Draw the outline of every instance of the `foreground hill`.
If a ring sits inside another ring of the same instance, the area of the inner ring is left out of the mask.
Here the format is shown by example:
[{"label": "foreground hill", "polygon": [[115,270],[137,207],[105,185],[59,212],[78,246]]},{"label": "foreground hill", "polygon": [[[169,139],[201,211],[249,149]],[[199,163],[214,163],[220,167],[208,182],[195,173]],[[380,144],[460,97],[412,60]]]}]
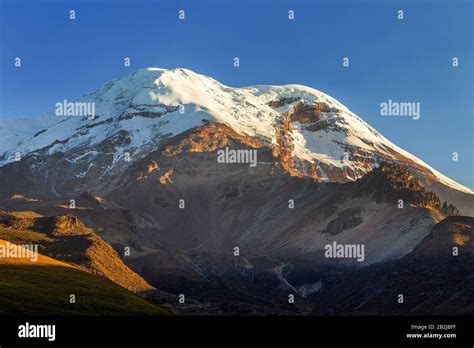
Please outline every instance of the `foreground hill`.
[{"label": "foreground hill", "polygon": [[[32,261],[27,258],[0,258],[0,314],[43,315],[162,315],[166,312],[109,280],[100,276],[96,276],[65,263],[40,254],[37,261]],[[7,247],[7,241],[0,239],[0,247]],[[70,303],[70,295],[75,294],[75,303]]]},{"label": "foreground hill", "polygon": [[155,290],[151,285],[124,264],[114,249],[105,241],[94,233],[92,229],[85,227],[83,223],[73,215],[43,216],[34,213],[20,212],[12,213],[0,212],[0,238],[16,243],[34,243],[40,246],[41,252],[56,259],[61,260],[94,274],[103,276],[135,293],[144,293]]}]

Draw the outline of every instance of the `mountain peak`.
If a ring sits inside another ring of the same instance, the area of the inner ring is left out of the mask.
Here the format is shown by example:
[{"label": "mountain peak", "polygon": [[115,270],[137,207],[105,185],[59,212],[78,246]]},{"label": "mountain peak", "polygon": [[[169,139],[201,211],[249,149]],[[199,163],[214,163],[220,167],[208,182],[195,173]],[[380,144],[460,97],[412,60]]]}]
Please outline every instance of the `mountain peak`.
[{"label": "mountain peak", "polygon": [[[120,79],[109,81],[98,90],[73,102],[94,104],[95,117],[57,116],[53,110],[46,115],[47,122],[40,122],[21,131],[12,131],[12,123],[0,121],[0,132],[7,140],[0,145],[0,166],[13,162],[17,153],[24,157],[60,154],[71,166],[82,161],[81,170],[73,175],[79,178],[107,174],[126,167],[131,163],[158,149],[171,138],[210,121],[224,124],[243,136],[251,136],[273,149],[275,154],[281,157],[285,167],[291,175],[312,178],[321,181],[332,181],[343,182],[357,180],[383,161],[402,163],[432,180],[462,192],[472,194],[471,190],[444,176],[419,159],[395,145],[337,100],[318,90],[302,85],[292,84],[279,86],[261,85],[235,88],[224,85],[212,78],[184,68],[167,69],[148,67],[137,71]],[[104,158],[96,165],[90,161],[98,156]]]}]

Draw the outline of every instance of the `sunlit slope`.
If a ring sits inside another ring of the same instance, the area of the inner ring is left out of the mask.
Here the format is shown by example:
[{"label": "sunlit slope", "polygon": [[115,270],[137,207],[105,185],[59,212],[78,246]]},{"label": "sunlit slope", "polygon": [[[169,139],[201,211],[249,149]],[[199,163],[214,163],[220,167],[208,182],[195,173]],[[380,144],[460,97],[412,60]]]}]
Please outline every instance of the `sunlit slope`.
[{"label": "sunlit slope", "polygon": [[[105,278],[91,274],[49,257],[39,254],[38,261],[32,261],[28,258],[0,258],[0,314],[45,315],[158,315],[167,314],[164,310],[152,304]],[[7,242],[0,239],[0,245],[6,248]],[[71,294],[75,295],[75,303],[70,303]]]},{"label": "sunlit slope", "polygon": [[93,274],[103,276],[117,284],[133,292],[141,294],[156,290],[142,278],[125,265],[111,245],[94,233],[92,229],[86,227],[79,219],[72,215],[42,216],[29,212],[15,212],[9,213],[0,211],[0,238],[17,244],[32,243],[38,244],[41,253],[54,259],[62,261]]}]

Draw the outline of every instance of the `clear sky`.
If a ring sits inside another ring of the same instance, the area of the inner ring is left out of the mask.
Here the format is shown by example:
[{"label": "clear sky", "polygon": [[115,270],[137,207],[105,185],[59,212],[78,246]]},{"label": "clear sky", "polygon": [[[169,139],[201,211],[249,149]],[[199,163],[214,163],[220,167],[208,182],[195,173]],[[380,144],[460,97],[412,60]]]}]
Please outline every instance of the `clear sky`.
[{"label": "clear sky", "polygon": [[[467,186],[474,187],[473,122],[473,0],[321,1],[252,1],[248,0],[216,1],[205,0],[169,1],[114,1],[110,0],[50,1],[0,0],[0,117],[22,117],[38,115],[51,109],[58,100],[71,100],[98,89],[106,81],[121,77],[143,67],[184,67],[213,77],[230,86],[298,83],[316,88],[338,99],[392,141],[425,161],[441,172]],[[418,121],[410,118],[380,116],[380,103],[388,100],[421,102],[421,117]],[[14,68],[14,57],[22,57],[22,68]],[[131,68],[123,66],[123,57],[131,57]],[[342,57],[350,57],[350,67],[342,67]],[[240,68],[233,68],[233,57],[240,57]],[[452,68],[452,57],[459,57],[459,67]],[[186,20],[178,20],[178,12],[185,9]],[[295,20],[288,20],[288,10],[295,10]],[[459,152],[459,162],[452,162],[452,152]],[[397,20],[398,9],[404,10],[404,20]],[[76,10],[76,20],[68,18],[70,9]]]}]

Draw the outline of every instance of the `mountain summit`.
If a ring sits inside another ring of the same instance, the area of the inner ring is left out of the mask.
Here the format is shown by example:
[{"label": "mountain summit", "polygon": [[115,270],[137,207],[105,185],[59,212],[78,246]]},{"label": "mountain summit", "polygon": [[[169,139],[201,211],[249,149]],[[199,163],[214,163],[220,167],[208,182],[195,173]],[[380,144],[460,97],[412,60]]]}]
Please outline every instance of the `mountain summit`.
[{"label": "mountain summit", "polygon": [[[210,77],[185,69],[173,69],[145,68],[120,79],[107,82],[102,88],[73,102],[94,104],[95,115],[69,116],[57,116],[57,108],[40,118],[23,122],[0,121],[0,134],[3,140],[0,144],[0,167],[14,162],[18,154],[24,159],[54,157],[56,165],[60,164],[70,174],[81,181],[91,178],[98,179],[93,189],[99,192],[109,178],[120,174],[131,164],[166,144],[171,138],[208,122],[224,124],[240,135],[253,138],[264,146],[270,147],[288,173],[294,176],[309,177],[322,182],[345,182],[357,180],[384,161],[401,164],[411,169],[415,175],[420,175],[424,184],[441,195],[448,187],[461,193],[473,194],[472,190],[459,184],[438,172],[422,161],[391,142],[337,100],[315,89],[300,85],[260,85],[237,88],[228,87]],[[50,179],[49,192],[62,195],[60,186]],[[31,163],[33,170],[44,172],[45,161],[36,161]]]}]

